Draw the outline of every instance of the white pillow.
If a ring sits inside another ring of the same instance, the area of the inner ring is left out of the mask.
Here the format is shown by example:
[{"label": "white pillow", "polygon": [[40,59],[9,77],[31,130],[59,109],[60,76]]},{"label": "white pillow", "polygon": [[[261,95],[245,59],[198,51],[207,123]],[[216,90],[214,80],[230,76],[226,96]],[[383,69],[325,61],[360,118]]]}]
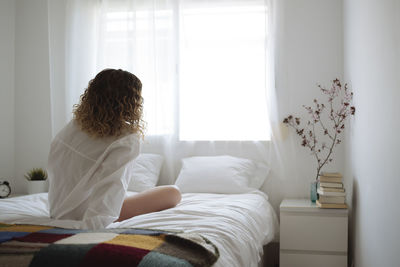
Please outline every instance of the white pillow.
[{"label": "white pillow", "polygon": [[163,156],[156,154],[151,154],[143,153],[138,156],[128,167],[128,175],[132,176],[127,190],[132,191],[139,192],[155,187],[158,181],[160,172],[162,166],[163,160]]},{"label": "white pillow", "polygon": [[260,189],[264,183],[268,175],[270,170],[268,166],[264,163],[260,162],[256,162],[256,170],[253,178],[250,180],[250,184],[249,185],[251,188]]},{"label": "white pillow", "polygon": [[249,159],[240,158],[229,156],[213,156],[209,157],[192,157],[183,159],[183,165],[175,184],[184,193],[245,193],[261,187],[265,180],[269,171],[268,167],[264,164],[255,162]]}]

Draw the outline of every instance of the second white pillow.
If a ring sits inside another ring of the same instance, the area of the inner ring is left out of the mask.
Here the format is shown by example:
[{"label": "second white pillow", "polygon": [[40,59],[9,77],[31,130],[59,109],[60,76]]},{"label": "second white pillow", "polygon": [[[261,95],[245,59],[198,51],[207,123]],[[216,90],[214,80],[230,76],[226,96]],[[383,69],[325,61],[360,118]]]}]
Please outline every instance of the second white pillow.
[{"label": "second white pillow", "polygon": [[163,157],[157,154],[143,153],[138,156],[130,165],[127,170],[131,178],[128,188],[129,191],[139,192],[155,187],[159,179],[159,176],[163,161]]},{"label": "second white pillow", "polygon": [[268,173],[268,167],[264,164],[260,165],[249,159],[227,156],[213,156],[211,157],[196,157],[184,158],[182,168],[175,184],[180,188],[181,192],[186,193],[245,193],[259,188],[264,181]]}]

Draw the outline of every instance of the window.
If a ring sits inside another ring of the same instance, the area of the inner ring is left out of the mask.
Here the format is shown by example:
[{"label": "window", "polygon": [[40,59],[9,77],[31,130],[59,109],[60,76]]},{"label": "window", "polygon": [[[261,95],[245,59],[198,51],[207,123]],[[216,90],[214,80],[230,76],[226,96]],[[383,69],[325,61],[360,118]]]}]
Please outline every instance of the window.
[{"label": "window", "polygon": [[193,6],[181,10],[180,41],[180,114],[180,138],[186,140],[261,140],[266,138],[267,121],[265,118],[267,114],[265,92],[265,37],[266,33],[265,22],[265,6],[226,6],[217,4],[213,6]]},{"label": "window", "polygon": [[116,5],[104,14],[104,45],[101,65],[127,69],[138,75],[144,86],[143,94],[145,101],[145,118],[148,122],[148,134],[169,134],[176,131],[180,140],[267,140],[269,136],[268,118],[265,93],[266,77],[266,53],[265,49],[267,29],[264,1],[210,1],[205,4],[201,1],[175,1],[172,6],[158,6],[146,7],[144,0],[142,4],[130,9]]}]

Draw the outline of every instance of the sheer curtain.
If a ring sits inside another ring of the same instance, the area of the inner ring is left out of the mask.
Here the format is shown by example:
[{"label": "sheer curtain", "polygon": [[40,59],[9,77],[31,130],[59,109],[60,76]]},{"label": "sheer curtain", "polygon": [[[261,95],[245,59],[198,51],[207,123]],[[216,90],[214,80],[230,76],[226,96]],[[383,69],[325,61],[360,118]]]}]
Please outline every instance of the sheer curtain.
[{"label": "sheer curtain", "polygon": [[70,0],[66,1],[49,1],[49,18],[53,127],[54,135],[72,116],[72,106],[77,103],[89,80],[104,68],[119,68],[127,70],[138,76],[143,84],[143,90],[145,119],[148,124],[142,151],[161,154],[165,157],[160,184],[174,183],[180,168],[180,159],[186,156],[227,154],[266,162],[276,161],[278,153],[270,153],[271,143],[282,135],[275,130],[279,124],[276,111],[273,56],[274,48],[272,25],[273,17],[270,11],[273,1],[257,0],[219,0],[211,1],[189,0],[182,1],[174,0],[90,0],[84,1]]}]

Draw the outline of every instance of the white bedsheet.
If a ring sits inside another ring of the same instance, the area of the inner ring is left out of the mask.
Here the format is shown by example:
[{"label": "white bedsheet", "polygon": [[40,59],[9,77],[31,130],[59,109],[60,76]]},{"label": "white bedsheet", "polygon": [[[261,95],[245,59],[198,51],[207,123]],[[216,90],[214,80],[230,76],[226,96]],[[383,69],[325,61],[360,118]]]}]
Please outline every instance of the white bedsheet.
[{"label": "white bedsheet", "polygon": [[[124,228],[131,227],[173,230],[180,230],[199,233],[214,243],[219,249],[220,257],[215,266],[225,267],[230,266],[257,266],[262,252],[262,246],[273,240],[279,228],[276,214],[268,201],[267,194],[257,190],[250,193],[242,194],[222,194],[188,193],[184,194],[181,203],[176,207],[171,209],[139,216],[117,223],[110,224],[109,228]],[[49,218],[47,197],[47,193],[44,193],[0,200],[0,222],[9,223],[24,223],[48,225],[67,228],[79,228],[79,222],[63,220],[53,220]]]}]

